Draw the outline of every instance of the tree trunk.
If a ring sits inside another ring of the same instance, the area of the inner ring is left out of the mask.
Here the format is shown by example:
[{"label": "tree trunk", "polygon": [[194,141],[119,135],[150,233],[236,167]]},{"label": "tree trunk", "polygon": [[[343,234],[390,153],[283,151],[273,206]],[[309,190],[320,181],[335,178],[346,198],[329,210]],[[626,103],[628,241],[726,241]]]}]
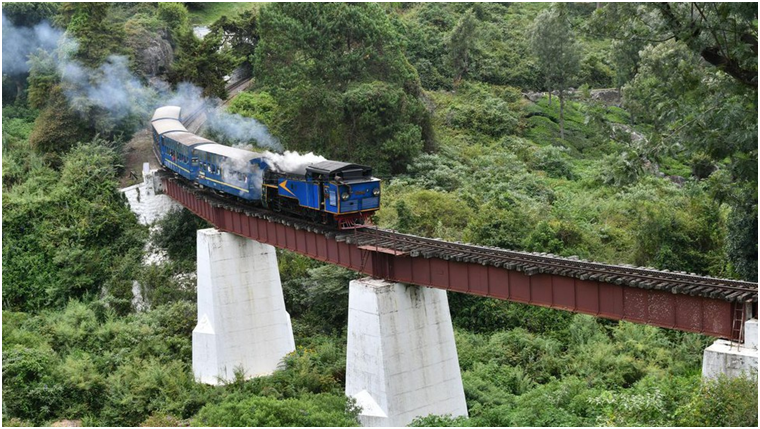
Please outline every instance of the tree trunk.
[{"label": "tree trunk", "polygon": [[22,79],[17,79],[16,82],[16,95],[15,100],[18,102],[21,98],[23,94],[24,90],[24,80]]},{"label": "tree trunk", "polygon": [[560,89],[559,93],[560,107],[560,134],[561,140],[564,140],[564,91]]}]

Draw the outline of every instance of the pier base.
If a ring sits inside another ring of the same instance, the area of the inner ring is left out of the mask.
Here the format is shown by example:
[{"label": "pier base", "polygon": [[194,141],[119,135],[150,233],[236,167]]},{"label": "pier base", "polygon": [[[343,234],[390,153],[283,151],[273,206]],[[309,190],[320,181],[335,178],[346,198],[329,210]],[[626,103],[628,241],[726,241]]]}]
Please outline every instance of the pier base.
[{"label": "pier base", "polygon": [[216,385],[234,379],[236,371],[242,371],[246,379],[271,374],[287,354],[294,351],[295,347],[290,318],[286,311],[274,247],[214,229],[206,229],[197,231],[198,323],[193,332],[192,345],[192,360],[194,376],[201,382]]},{"label": "pier base", "polygon": [[363,410],[359,417],[363,426],[406,426],[415,418],[432,414],[457,416],[468,415],[446,293],[442,290],[406,285],[368,278],[350,282],[346,376],[346,395],[355,398]]},{"label": "pier base", "polygon": [[720,339],[716,341],[704,351],[702,373],[703,378],[715,378],[723,374],[730,377],[735,377],[754,373],[757,377],[758,365],[758,323],[757,319],[750,319],[745,322],[744,330],[745,340],[744,344],[733,343],[729,341]]}]

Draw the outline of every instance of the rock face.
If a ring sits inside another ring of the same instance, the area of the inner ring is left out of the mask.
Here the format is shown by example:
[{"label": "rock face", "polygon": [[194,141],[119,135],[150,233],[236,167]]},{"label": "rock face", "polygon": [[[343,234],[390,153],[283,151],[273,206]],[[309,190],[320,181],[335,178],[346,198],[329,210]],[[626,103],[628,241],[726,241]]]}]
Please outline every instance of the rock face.
[{"label": "rock face", "polygon": [[[620,93],[617,89],[612,88],[608,89],[592,89],[590,92],[590,96],[591,100],[609,106],[615,106],[620,107],[622,102],[622,98]],[[523,97],[535,103],[543,97],[549,94],[546,92],[535,92],[530,91],[522,93]],[[567,94],[570,99],[578,99],[581,93],[580,91],[571,88],[567,90]],[[552,91],[553,96],[558,96],[558,91]]]},{"label": "rock face", "polygon": [[135,61],[139,69],[146,78],[164,75],[168,70],[174,58],[174,54],[171,45],[168,40],[168,36],[163,30],[153,35],[143,42],[141,47],[135,51]]},{"label": "rock face", "polygon": [[607,106],[615,106],[620,107],[622,99],[620,92],[616,89],[595,89],[591,91],[591,99],[599,102]]}]

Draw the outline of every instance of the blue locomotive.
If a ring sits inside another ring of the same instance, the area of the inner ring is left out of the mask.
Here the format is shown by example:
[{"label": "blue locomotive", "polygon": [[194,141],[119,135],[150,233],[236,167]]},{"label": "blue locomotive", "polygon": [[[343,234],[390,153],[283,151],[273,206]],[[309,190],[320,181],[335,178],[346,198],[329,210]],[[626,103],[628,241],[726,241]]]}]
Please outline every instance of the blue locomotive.
[{"label": "blue locomotive", "polygon": [[366,166],[329,160],[307,163],[277,163],[278,156],[267,153],[259,153],[218,144],[189,132],[181,122],[181,108],[176,106],[164,106],[156,110],[151,121],[155,155],[161,165],[200,186],[216,190],[276,211],[288,212],[318,222],[335,225],[342,229],[360,227],[368,223],[368,218],[380,208],[380,180],[372,176],[372,169]]}]

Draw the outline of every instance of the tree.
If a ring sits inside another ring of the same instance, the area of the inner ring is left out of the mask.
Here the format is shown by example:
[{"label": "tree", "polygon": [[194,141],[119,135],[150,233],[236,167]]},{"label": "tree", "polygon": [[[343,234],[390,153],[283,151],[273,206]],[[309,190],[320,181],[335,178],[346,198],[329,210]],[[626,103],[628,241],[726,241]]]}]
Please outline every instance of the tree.
[{"label": "tree", "polygon": [[757,7],[751,4],[731,3],[674,3],[663,2],[652,4],[662,17],[662,30],[670,33],[676,40],[681,41],[701,55],[704,60],[734,78],[741,85],[757,90],[757,60],[758,50],[757,27]]},{"label": "tree", "polygon": [[186,7],[182,3],[172,2],[160,2],[158,5],[158,17],[165,22],[171,31],[178,32],[187,28],[188,18],[188,12]]},{"label": "tree", "polygon": [[452,66],[455,72],[454,85],[456,86],[459,81],[466,75],[469,69],[470,57],[470,53],[473,47],[476,37],[476,19],[473,10],[468,10],[449,34],[447,38],[447,45]]},{"label": "tree", "polygon": [[338,3],[274,3],[262,7],[259,19],[260,40],[255,55],[255,74],[260,90],[266,91],[282,109],[276,115],[272,127],[289,149],[315,151],[327,157],[373,165],[380,174],[405,170],[407,164],[432,138],[429,116],[421,99],[421,88],[417,73],[404,56],[400,36],[392,26],[387,14],[380,5],[367,3],[354,4]]},{"label": "tree", "polygon": [[541,12],[534,21],[531,30],[531,44],[545,78],[546,84],[549,90],[558,90],[560,102],[560,136],[564,141],[564,95],[566,90],[579,70],[580,62],[579,46],[575,40],[575,36],[570,24],[566,6],[560,3],[555,5],[550,9]]},{"label": "tree", "polygon": [[67,30],[77,41],[77,51],[73,57],[89,67],[95,67],[99,65],[110,55],[124,53],[123,40],[124,36],[123,27],[117,25],[109,15],[109,10],[113,4],[104,2],[93,2],[91,3],[65,3],[61,5],[57,19],[59,25],[65,26]]},{"label": "tree", "polygon": [[48,94],[45,106],[41,111],[35,122],[34,129],[30,136],[29,141],[32,148],[41,154],[54,157],[61,155],[78,142],[89,140],[93,137],[93,133],[76,113],[71,110],[67,99],[60,85],[53,85]]},{"label": "tree", "polygon": [[248,70],[248,74],[252,73],[252,69],[254,58],[253,56],[257,45],[260,38],[259,33],[257,16],[255,12],[251,10],[247,10],[232,18],[224,16],[220,18],[210,26],[211,31],[218,30],[223,34],[222,45],[230,50]]},{"label": "tree", "polygon": [[174,85],[184,81],[189,81],[203,88],[203,96],[213,96],[223,99],[227,96],[225,85],[224,76],[229,75],[238,64],[238,60],[232,56],[228,50],[222,49],[222,42],[223,34],[220,28],[214,29],[202,39],[196,37],[191,28],[181,28],[176,36],[177,50],[177,56],[169,73],[169,79]]},{"label": "tree", "polygon": [[51,2],[9,2],[2,5],[2,12],[15,26],[25,26],[29,27],[37,24],[44,20],[52,18],[58,10],[60,4]]},{"label": "tree", "polygon": [[671,40],[682,42],[707,62],[730,76],[747,89],[757,90],[757,59],[758,51],[757,28],[757,7],[750,3],[696,3],[657,2],[644,4],[636,3],[608,3],[596,13],[593,25],[609,37],[635,45],[656,44]]},{"label": "tree", "polygon": [[30,72],[27,80],[28,84],[28,101],[30,106],[38,109],[44,107],[50,99],[53,88],[59,81],[56,66],[56,61],[53,55],[43,50],[38,50],[36,53],[30,54],[28,63],[30,66]]}]

